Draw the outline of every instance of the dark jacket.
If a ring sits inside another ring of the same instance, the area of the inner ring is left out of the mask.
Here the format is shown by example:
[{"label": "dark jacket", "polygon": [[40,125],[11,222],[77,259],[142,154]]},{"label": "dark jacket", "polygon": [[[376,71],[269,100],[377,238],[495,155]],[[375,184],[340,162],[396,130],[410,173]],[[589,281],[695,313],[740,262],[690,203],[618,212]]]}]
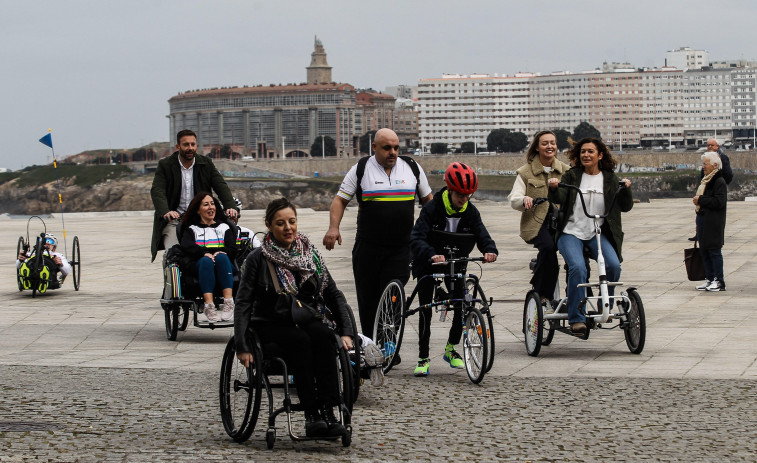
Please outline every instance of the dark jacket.
[{"label": "dark jacket", "polygon": [[[629,212],[633,206],[633,198],[629,188],[624,188],[618,194],[617,201],[609,216],[605,218],[602,228],[602,232],[609,240],[617,254],[619,261],[622,262],[622,245],[624,233],[622,229],[621,212]],[[550,189],[549,200],[560,205],[561,218],[555,238],[557,241],[572,214],[575,202],[581,200],[577,198],[577,190],[559,187],[555,189]],[[620,178],[612,171],[602,170],[603,178],[603,192],[605,207],[610,207],[618,189]],[[579,187],[584,173],[583,166],[572,168],[562,176],[561,182]]]},{"label": "dark jacket", "polygon": [[[262,252],[262,248],[256,248],[248,256],[243,265],[239,286],[235,299],[236,303],[234,316],[235,326],[234,333],[237,352],[252,352],[245,335],[250,327],[261,321],[277,323],[283,323],[274,314],[274,307],[279,296],[276,292],[267,262]],[[331,319],[336,323],[338,333],[343,336],[355,336],[349,312],[352,310],[346,302],[344,295],[337,287],[329,273],[329,279],[323,295],[323,301],[318,301],[325,304],[332,313]],[[325,271],[328,275],[328,270],[324,267]]]},{"label": "dark jacket", "polygon": [[[177,151],[159,161],[150,192],[155,209],[154,221],[151,248],[153,262],[158,250],[162,250],[162,231],[165,225],[162,217],[170,211],[175,211],[179,206],[182,184],[182,178]],[[194,194],[203,191],[215,193],[225,209],[232,208],[237,209],[228,185],[209,157],[197,154],[195,158],[195,162],[193,170],[193,184]]]},{"label": "dark jacket", "polygon": [[424,205],[412,230],[410,240],[410,248],[413,255],[413,274],[416,278],[430,272],[431,266],[428,261],[432,256],[438,254],[429,241],[431,232],[435,230],[444,231],[447,223],[447,217],[460,218],[457,230],[458,233],[472,233],[476,238],[476,245],[481,253],[490,253],[499,254],[494,242],[483,223],[479,211],[470,201],[464,212],[447,215],[441,194],[446,190],[446,186],[434,195],[433,199]]},{"label": "dark jacket", "polygon": [[700,247],[706,249],[720,249],[724,244],[724,232],[726,221],[727,197],[727,185],[722,171],[718,171],[712,179],[707,184],[705,188],[704,193],[700,196],[698,201],[700,208],[697,214],[700,220],[701,228],[699,236],[700,242]]}]

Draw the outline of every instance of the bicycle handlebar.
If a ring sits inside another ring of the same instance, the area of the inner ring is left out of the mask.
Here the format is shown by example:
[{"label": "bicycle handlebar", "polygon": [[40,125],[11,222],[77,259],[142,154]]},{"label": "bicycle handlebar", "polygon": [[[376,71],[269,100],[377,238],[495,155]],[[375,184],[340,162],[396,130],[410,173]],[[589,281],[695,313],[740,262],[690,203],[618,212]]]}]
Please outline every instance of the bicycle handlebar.
[{"label": "bicycle handlebar", "polygon": [[430,265],[446,265],[450,263],[467,262],[484,262],[486,258],[482,257],[465,257],[463,258],[455,258],[447,259],[443,262],[436,262],[438,263],[433,262],[429,258]]},{"label": "bicycle handlebar", "polygon": [[614,196],[609,208],[607,208],[605,214],[601,215],[592,215],[588,213],[583,195],[584,195],[580,188],[576,186],[568,184],[562,183],[563,182],[558,183],[558,187],[562,187],[576,190],[581,201],[582,208],[586,216],[590,218],[605,218],[609,215],[616,203],[618,195],[617,193],[626,188],[625,182],[619,180],[619,187]]}]

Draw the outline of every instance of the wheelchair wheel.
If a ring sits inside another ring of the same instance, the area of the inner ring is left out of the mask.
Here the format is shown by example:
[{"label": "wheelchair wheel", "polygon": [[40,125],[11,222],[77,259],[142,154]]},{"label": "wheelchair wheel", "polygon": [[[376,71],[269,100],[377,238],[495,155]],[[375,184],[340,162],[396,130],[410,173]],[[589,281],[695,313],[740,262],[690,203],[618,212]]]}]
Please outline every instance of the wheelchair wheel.
[{"label": "wheelchair wheel", "polygon": [[[245,368],[237,359],[234,339],[232,335],[227,344],[222,360],[219,392],[221,416],[224,428],[228,435],[237,442],[244,442],[249,438],[253,431],[257,421],[261,403],[262,385],[262,372],[258,369],[263,360],[253,345],[253,356],[256,360],[250,368]],[[266,440],[271,449],[275,440],[275,429],[271,441],[266,433]]]},{"label": "wheelchair wheel", "polygon": [[524,306],[523,323],[523,330],[525,337],[525,344],[528,355],[536,357],[539,353],[542,344],[543,334],[543,308],[539,294],[535,291],[531,291],[527,294]]},{"label": "wheelchair wheel", "polygon": [[72,259],[73,260],[69,261],[72,269],[73,282],[75,291],[78,291],[80,286],[80,262],[81,264],[80,255],[80,243],[77,235],[73,238],[72,255]]},{"label": "wheelchair wheel", "polygon": [[[20,236],[18,242],[17,246],[16,257],[18,257],[24,249],[26,245],[25,241],[23,236]],[[23,291],[24,287],[21,275],[18,269],[17,271],[17,280],[19,291]]]},{"label": "wheelchair wheel", "polygon": [[646,331],[645,314],[643,304],[639,295],[635,289],[629,289],[627,295],[631,302],[629,307],[626,307],[625,314],[625,319],[623,326],[626,343],[631,353],[640,354],[644,348]]},{"label": "wheelchair wheel", "polygon": [[395,279],[389,282],[382,293],[379,303],[374,324],[373,337],[374,341],[383,352],[385,365],[382,370],[385,374],[389,372],[394,364],[395,358],[399,353],[405,322],[404,314],[405,296],[403,285],[400,281]]},{"label": "wheelchair wheel", "polygon": [[488,341],[486,335],[488,329],[486,324],[486,320],[480,310],[475,307],[470,307],[466,312],[464,325],[463,354],[463,358],[469,379],[475,384],[480,383],[486,372],[486,368],[489,364]]},{"label": "wheelchair wheel", "polygon": [[488,301],[483,291],[478,282],[471,278],[466,281],[467,292],[473,296],[473,297],[482,301],[478,307],[481,312],[486,318],[487,329],[485,332],[485,338],[488,344],[488,363],[485,369],[486,373],[492,368],[494,359],[495,347],[495,339],[493,321],[493,317],[491,313],[491,309]]},{"label": "wheelchair wheel", "polygon": [[358,343],[358,335],[357,337],[358,330],[356,321],[352,310],[349,310],[350,319],[355,337],[353,338],[354,348],[354,356],[347,355],[349,363],[352,367],[352,384],[351,405],[358,399],[362,378],[361,380],[360,350]]},{"label": "wheelchair wheel", "polygon": [[[345,427],[349,424],[348,418],[347,418],[352,411],[355,400],[354,395],[354,382],[352,374],[353,370],[350,363],[350,359],[347,351],[340,346],[338,349],[338,363],[339,385],[342,397],[342,400],[348,412],[345,415]],[[337,342],[341,344],[341,339],[336,335]]]},{"label": "wheelchair wheel", "polygon": [[180,304],[168,304],[166,308],[164,309],[166,334],[168,340],[172,341],[176,340],[177,334],[178,333],[180,320],[183,310]]}]

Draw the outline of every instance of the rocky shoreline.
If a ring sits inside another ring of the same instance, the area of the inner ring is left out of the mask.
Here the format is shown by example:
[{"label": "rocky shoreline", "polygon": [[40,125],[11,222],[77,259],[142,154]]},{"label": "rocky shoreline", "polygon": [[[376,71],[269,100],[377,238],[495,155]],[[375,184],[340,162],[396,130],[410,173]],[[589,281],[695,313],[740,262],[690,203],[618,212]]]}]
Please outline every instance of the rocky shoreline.
[{"label": "rocky shoreline", "polygon": [[[76,186],[69,182],[62,186],[64,212],[141,211],[153,209],[150,193],[152,175],[143,175],[126,179],[106,181],[88,188]],[[270,200],[283,196],[290,198],[297,206],[327,211],[338,188],[336,184],[307,182],[295,180],[257,182],[252,180],[241,181],[231,180],[230,184],[233,194],[242,201],[245,209],[264,209]],[[19,187],[12,181],[0,185],[0,213],[29,215],[54,213],[59,210],[57,189],[55,183],[30,187]],[[633,190],[635,199],[642,201],[660,198],[689,197],[693,195],[699,180],[698,175],[691,173],[686,174],[635,176]],[[729,201],[740,201],[749,196],[757,196],[757,178],[737,173],[729,188]],[[487,190],[483,184],[475,197],[480,200],[505,201],[509,190]]]}]

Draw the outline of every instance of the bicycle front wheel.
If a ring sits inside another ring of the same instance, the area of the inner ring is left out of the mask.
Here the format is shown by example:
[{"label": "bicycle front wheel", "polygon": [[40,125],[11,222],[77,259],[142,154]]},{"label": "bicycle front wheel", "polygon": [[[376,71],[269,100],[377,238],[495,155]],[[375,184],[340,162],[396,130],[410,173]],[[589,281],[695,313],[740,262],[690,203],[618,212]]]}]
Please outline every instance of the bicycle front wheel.
[{"label": "bicycle front wheel", "polygon": [[466,312],[464,328],[463,357],[467,373],[471,381],[475,384],[480,383],[486,373],[486,369],[489,364],[488,357],[488,343],[486,335],[488,330],[486,320],[480,310],[474,307],[470,307]]},{"label": "bicycle front wheel", "polygon": [[468,294],[472,295],[472,297],[481,301],[480,303],[476,303],[476,307],[478,307],[482,314],[486,317],[487,329],[484,333],[486,341],[488,344],[488,362],[485,369],[486,373],[492,368],[494,359],[495,349],[495,339],[493,321],[493,316],[491,313],[491,307],[480,285],[472,277],[466,280],[466,289]]}]

